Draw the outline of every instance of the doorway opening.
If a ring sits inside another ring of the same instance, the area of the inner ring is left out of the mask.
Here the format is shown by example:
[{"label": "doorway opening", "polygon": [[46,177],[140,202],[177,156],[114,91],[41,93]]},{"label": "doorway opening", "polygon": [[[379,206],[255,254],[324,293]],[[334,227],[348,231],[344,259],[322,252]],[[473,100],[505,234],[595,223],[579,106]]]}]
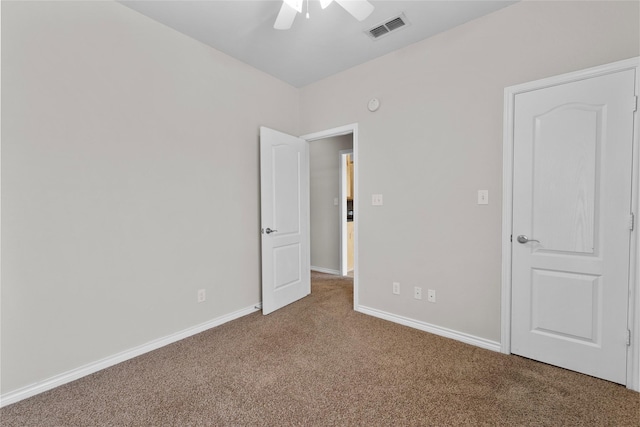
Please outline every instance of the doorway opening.
[{"label": "doorway opening", "polygon": [[340,150],[338,160],[340,166],[339,171],[340,186],[339,207],[340,239],[340,274],[343,276],[349,276],[353,277],[354,263],[354,237],[353,233],[355,220],[354,197],[353,184],[354,169],[353,149],[347,150]]},{"label": "doorway opening", "polygon": [[[336,149],[328,162],[330,166],[319,172],[328,174],[336,184],[333,188],[333,193],[314,194],[313,176],[310,177],[311,193],[311,210],[310,214],[311,230],[311,270],[344,276],[348,275],[353,277],[354,301],[354,308],[358,306],[358,265],[357,261],[358,245],[357,241],[358,229],[356,221],[347,221],[347,210],[358,212],[357,204],[358,184],[358,134],[357,123],[344,126],[301,136],[310,146],[310,162],[314,162],[314,152],[312,148],[321,147],[319,151],[327,151],[328,147],[321,145],[325,142],[334,142],[342,137],[344,145],[350,142],[350,146],[343,146]],[[340,151],[348,151],[352,165],[352,181],[348,186],[346,175],[347,163],[341,161],[343,153]],[[314,250],[314,245],[319,239],[325,244],[330,240],[329,244],[333,246],[333,252],[318,253],[318,249]],[[349,238],[348,232],[351,231],[353,254],[352,269],[348,264],[348,242],[342,243]],[[331,217],[325,215],[321,210],[330,212]],[[347,195],[351,199],[348,204]],[[326,240],[327,236],[334,237]]]}]

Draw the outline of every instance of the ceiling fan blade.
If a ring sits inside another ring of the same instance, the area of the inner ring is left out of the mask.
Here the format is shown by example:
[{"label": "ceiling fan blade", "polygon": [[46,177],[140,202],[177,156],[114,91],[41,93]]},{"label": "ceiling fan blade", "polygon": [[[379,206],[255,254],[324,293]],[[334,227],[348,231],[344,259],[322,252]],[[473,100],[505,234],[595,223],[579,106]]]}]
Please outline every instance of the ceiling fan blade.
[{"label": "ceiling fan blade", "polygon": [[331,4],[333,0],[320,0],[320,4],[322,9],[324,9]]},{"label": "ceiling fan blade", "polygon": [[336,2],[346,10],[359,21],[361,21],[368,17],[372,12],[374,10],[374,6],[366,0],[336,0]]},{"label": "ceiling fan blade", "polygon": [[280,11],[278,15],[274,24],[274,28],[280,30],[286,30],[290,29],[296,16],[298,12],[293,8],[283,1]]},{"label": "ceiling fan blade", "polygon": [[305,0],[282,0],[286,3],[291,7],[297,11],[299,13],[303,12],[302,11],[303,1]]}]

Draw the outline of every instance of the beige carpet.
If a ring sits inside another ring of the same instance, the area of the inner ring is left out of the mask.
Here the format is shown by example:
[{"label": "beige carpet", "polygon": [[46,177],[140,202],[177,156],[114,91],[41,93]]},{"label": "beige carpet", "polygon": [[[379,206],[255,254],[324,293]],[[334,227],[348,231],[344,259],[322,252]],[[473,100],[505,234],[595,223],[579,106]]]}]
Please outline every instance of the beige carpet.
[{"label": "beige carpet", "polygon": [[529,425],[544,426],[586,425],[591,426],[640,426],[640,395],[615,384],[514,356],[506,356],[360,314],[352,311],[352,281],[314,272],[312,295],[266,317],[255,313],[0,410],[0,422],[3,427],[18,426],[387,426]]}]

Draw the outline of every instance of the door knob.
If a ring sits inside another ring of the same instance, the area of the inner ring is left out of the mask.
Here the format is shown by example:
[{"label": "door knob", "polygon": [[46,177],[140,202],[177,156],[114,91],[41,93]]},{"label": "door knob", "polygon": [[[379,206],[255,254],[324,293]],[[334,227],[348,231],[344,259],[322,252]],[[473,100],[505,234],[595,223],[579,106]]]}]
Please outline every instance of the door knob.
[{"label": "door knob", "polygon": [[536,242],[540,243],[540,240],[530,239],[525,235],[520,235],[518,236],[517,237],[517,241],[522,244],[524,244],[530,242]]},{"label": "door knob", "polygon": [[269,228],[266,228],[265,232],[266,234],[270,234],[276,232],[278,231],[274,229],[273,230]]}]

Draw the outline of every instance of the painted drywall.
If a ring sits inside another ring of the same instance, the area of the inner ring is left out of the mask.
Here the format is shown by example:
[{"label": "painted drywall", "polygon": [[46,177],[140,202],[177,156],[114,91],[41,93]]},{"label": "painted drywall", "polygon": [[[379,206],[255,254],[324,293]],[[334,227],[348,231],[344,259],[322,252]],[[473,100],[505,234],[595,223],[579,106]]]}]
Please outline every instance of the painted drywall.
[{"label": "painted drywall", "polygon": [[353,135],[343,135],[309,142],[310,170],[310,245],[311,266],[336,271],[340,271],[340,239],[339,206],[334,205],[334,199],[339,197],[340,175],[339,151],[353,148]]},{"label": "painted drywall", "polygon": [[[349,123],[359,123],[358,156],[359,197],[361,201],[369,200],[372,193],[384,194],[384,205],[376,208],[364,202],[358,204],[359,302],[362,306],[495,342],[500,342],[502,122],[504,87],[640,55],[640,14],[638,2],[522,2],[301,89],[302,120],[301,132],[311,133]],[[412,286],[437,290],[437,303],[413,299]],[[477,205],[477,190],[489,190],[489,205]],[[373,114],[367,110],[367,101],[374,97],[380,98],[381,108]],[[401,282],[402,295],[392,296],[393,281]]]},{"label": "painted drywall", "polygon": [[[258,132],[260,124],[298,135],[298,90],[114,2],[2,2],[2,354],[2,394],[12,391],[258,303],[260,299],[259,174]],[[196,293],[206,288],[207,301],[197,304]]]}]

